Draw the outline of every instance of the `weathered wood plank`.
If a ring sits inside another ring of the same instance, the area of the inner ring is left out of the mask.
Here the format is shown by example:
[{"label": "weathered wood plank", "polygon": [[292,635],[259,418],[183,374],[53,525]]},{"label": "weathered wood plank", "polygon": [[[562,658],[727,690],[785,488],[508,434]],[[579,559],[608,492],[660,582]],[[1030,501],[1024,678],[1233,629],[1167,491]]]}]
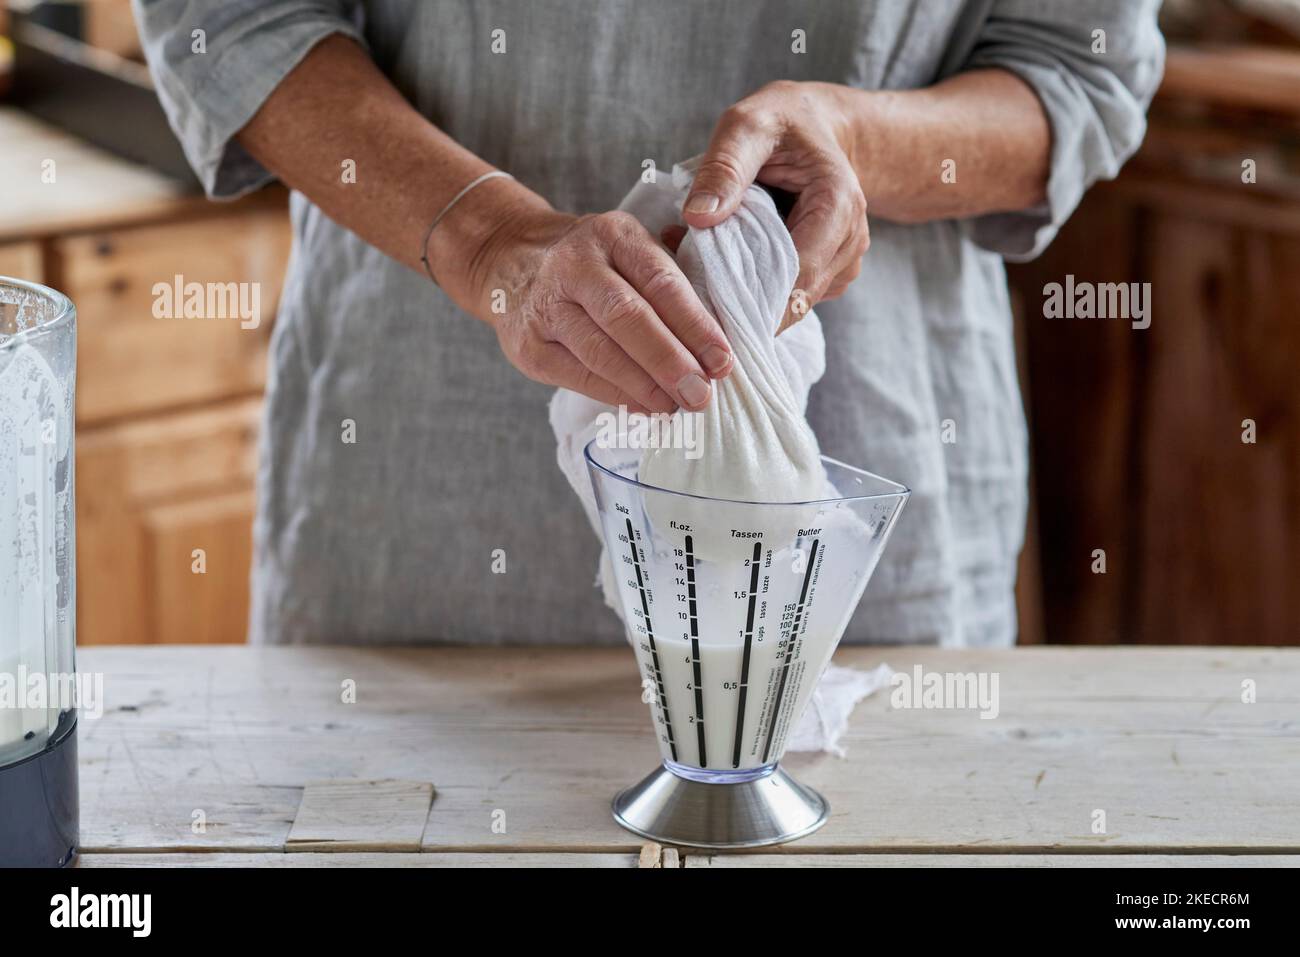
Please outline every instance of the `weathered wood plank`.
[{"label": "weathered wood plank", "polygon": [[356,853],[178,853],[82,854],[76,866],[88,868],[131,868],[188,867],[233,868],[264,867],[291,868],[364,867],[461,868],[505,867],[530,868],[636,868],[637,858],[635,854],[585,853],[388,853],[378,852]]},{"label": "weathered wood plank", "polygon": [[685,868],[805,867],[864,868],[943,868],[963,867],[1106,868],[1300,867],[1300,855],[1187,855],[1101,854],[797,854],[702,855],[687,851],[682,859]]},{"label": "weathered wood plank", "polygon": [[434,794],[432,784],[416,781],[364,781],[337,780],[309,783],[305,786],[301,803],[287,839],[287,851],[329,851],[418,852]]},{"label": "weathered wood plank", "polygon": [[[476,853],[454,852],[399,853],[268,853],[185,852],[179,853],[91,853],[80,856],[77,867],[91,868],[213,867],[217,868],[278,867],[400,867],[433,868],[492,867],[637,868],[638,855],[627,853]],[[704,855],[688,850],[681,853],[680,866],[688,868],[799,867],[921,867],[1086,867],[1109,868],[1196,867],[1300,867],[1300,855],[1201,855],[1077,854],[1037,855],[1005,854],[768,854]]]},{"label": "weathered wood plank", "polygon": [[[88,851],[172,849],[283,850],[306,781],[394,779],[432,780],[439,791],[422,839],[425,851],[589,851],[638,853],[642,841],[613,824],[608,801],[658,761],[631,654],[621,649],[468,649],[396,650],[159,646],[81,649],[81,668],[106,673],[107,714],[81,726],[83,847]],[[849,757],[791,755],[786,766],[832,801],[832,820],[795,849],[960,851],[968,847],[1048,853],[1055,849],[1300,851],[1300,816],[1293,813],[1300,777],[1300,650],[1079,649],[1043,647],[1011,650],[843,649],[836,660],[868,668],[883,660],[898,668],[1000,673],[1000,714],[988,721],[969,711],[893,710],[883,694],[859,705],[845,741]],[[1241,704],[1242,681],[1258,683],[1258,704]],[[1106,833],[1092,833],[1095,810],[1105,811]],[[342,689],[355,681],[356,704],[344,704]]]}]

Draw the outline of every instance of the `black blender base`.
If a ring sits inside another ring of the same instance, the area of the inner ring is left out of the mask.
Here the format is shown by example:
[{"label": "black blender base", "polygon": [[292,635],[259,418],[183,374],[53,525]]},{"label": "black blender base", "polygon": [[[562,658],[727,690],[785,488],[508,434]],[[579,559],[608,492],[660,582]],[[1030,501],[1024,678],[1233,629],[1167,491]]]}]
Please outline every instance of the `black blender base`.
[{"label": "black blender base", "polygon": [[67,866],[75,860],[79,837],[76,721],[53,745],[15,764],[0,769],[0,868],[42,867],[47,868]]}]

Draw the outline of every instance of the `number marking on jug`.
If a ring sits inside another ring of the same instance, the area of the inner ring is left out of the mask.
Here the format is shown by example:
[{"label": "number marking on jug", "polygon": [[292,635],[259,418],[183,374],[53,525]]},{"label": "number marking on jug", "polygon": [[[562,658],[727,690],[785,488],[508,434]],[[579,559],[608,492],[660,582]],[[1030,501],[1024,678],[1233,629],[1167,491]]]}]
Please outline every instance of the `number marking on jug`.
[{"label": "number marking on jug", "polygon": [[733,767],[738,768],[740,764],[743,740],[744,722],[756,601],[762,544],[761,540],[755,543],[752,558],[750,564],[751,574],[742,661],[742,670],[739,691],[735,738],[733,756]]},{"label": "number marking on jug", "polygon": [[799,600],[785,650],[785,656],[769,723],[768,733],[763,755],[762,763],[767,764],[772,745],[795,646],[800,632],[800,626],[805,614],[805,604],[819,545],[819,539],[814,539],[805,571]]},{"label": "number marking on jug", "polygon": [[696,594],[695,569],[693,551],[693,538],[689,534],[684,537],[687,580],[689,618],[694,682],[697,735],[700,767],[707,767],[706,745],[704,721],[703,688],[699,643]]},{"label": "number marking on jug", "polygon": [[642,609],[659,698],[671,755],[674,762],[678,759],[670,721],[669,713],[648,604],[645,583],[637,548],[635,531],[630,518],[625,521]]}]

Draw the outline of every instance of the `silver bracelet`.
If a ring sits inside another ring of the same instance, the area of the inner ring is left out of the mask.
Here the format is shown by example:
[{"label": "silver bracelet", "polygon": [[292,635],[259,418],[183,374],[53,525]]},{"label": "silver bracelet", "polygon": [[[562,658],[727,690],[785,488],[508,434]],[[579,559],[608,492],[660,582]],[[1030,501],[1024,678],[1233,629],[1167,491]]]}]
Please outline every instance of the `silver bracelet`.
[{"label": "silver bracelet", "polygon": [[442,220],[462,198],[482,183],[490,179],[499,177],[514,180],[513,176],[505,171],[494,170],[483,174],[473,180],[458,192],[435,217],[425,233],[420,260],[424,265],[427,273],[435,285],[440,285],[434,275],[427,254],[428,243],[434,230]]}]

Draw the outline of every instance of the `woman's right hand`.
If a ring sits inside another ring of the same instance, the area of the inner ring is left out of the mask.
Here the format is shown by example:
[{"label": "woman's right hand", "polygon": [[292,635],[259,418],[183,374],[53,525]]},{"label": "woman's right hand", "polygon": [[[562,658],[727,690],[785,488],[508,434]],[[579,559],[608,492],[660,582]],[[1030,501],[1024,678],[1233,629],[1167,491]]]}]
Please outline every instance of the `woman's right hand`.
[{"label": "woman's right hand", "polygon": [[667,250],[630,214],[616,211],[576,217],[533,205],[504,216],[482,242],[459,276],[473,313],[493,326],[506,358],[530,379],[579,392],[603,402],[643,412],[673,412],[677,407],[699,411],[711,398],[710,379],[726,376],[734,359],[725,336]]}]

